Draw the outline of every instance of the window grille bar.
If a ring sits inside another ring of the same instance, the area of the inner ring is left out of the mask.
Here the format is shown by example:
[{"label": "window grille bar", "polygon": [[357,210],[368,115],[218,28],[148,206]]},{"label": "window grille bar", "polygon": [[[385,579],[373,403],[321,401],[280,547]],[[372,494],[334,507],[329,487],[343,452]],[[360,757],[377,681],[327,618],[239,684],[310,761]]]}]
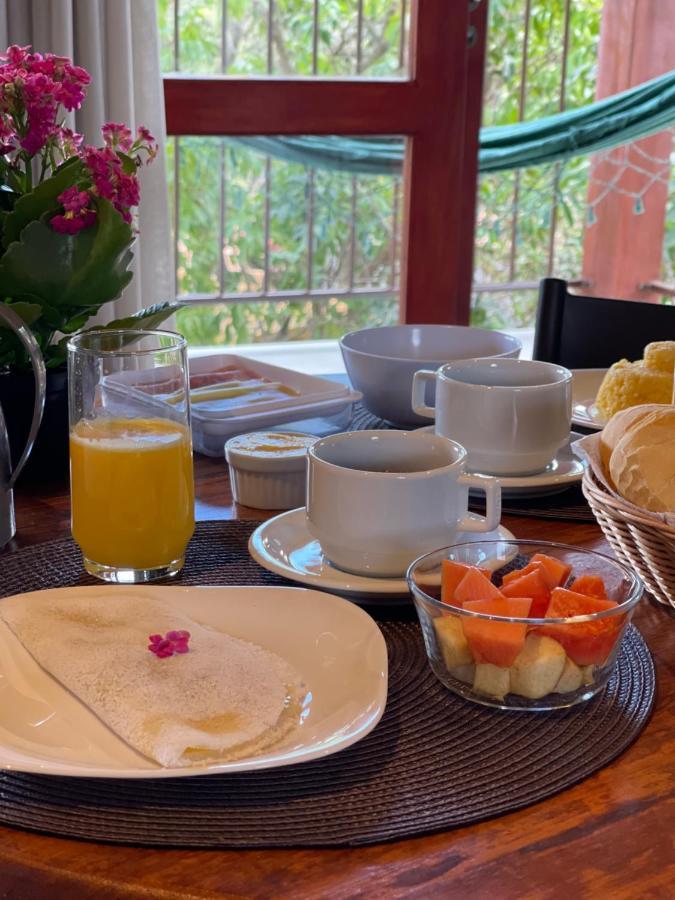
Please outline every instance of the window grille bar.
[{"label": "window grille bar", "polygon": [[308,191],[307,202],[307,289],[311,294],[313,283],[314,243],[313,238],[314,216],[314,182],[315,172],[314,168],[309,168],[307,176],[307,189]]},{"label": "window grille bar", "polygon": [[352,192],[351,197],[350,230],[349,274],[349,292],[353,291],[354,287],[354,279],[356,255],[356,222],[357,200],[357,180],[356,176],[352,176],[351,181]]},{"label": "window grille bar", "polygon": [[[523,121],[525,108],[527,89],[527,70],[531,7],[531,0],[526,0],[525,17],[520,71],[521,77],[519,96],[519,109],[518,113],[519,121]],[[520,190],[520,170],[517,170],[514,177],[514,189],[512,209],[510,254],[509,261],[509,281],[515,280],[517,232]]]},{"label": "window grille bar", "polygon": [[[551,208],[551,221],[549,235],[547,270],[548,275],[553,275],[555,259],[555,241],[557,228],[559,187],[562,167],[558,161],[554,166],[553,173]],[[566,104],[566,89],[567,67],[569,47],[570,17],[571,0],[565,0],[564,19],[559,99],[558,107],[560,112],[564,111]]]},{"label": "window grille bar", "polygon": [[356,74],[359,75],[362,73],[363,61],[363,11],[363,0],[358,0],[357,11],[357,33]]},{"label": "window grille bar", "polygon": [[272,39],[274,23],[274,0],[268,0],[267,31],[267,74],[272,74],[273,70],[273,48]]},{"label": "window grille bar", "polygon": [[346,288],[331,289],[327,288],[318,288],[311,291],[293,290],[262,292],[226,292],[222,294],[192,293],[182,295],[177,298],[184,306],[225,303],[274,302],[289,300],[327,301],[333,298],[344,297],[358,298],[363,297],[371,297],[375,298],[391,296],[392,291],[387,288],[361,288],[351,291]]},{"label": "window grille bar", "polygon": [[[184,306],[218,304],[223,302],[236,303],[278,302],[288,300],[324,301],[339,297],[364,298],[376,298],[392,296],[392,290],[385,288],[358,288],[352,291],[345,288],[317,288],[310,291],[294,290],[264,292],[226,292],[222,294],[192,293],[182,295],[177,298]],[[540,282],[535,280],[525,281],[473,284],[472,293],[505,293],[538,290]],[[655,282],[641,285],[641,289],[657,290],[663,293],[675,295],[675,287],[661,282]],[[587,279],[567,279],[568,286],[587,289],[592,284]]]},{"label": "window grille bar", "polygon": [[176,135],[173,139],[174,143],[174,182],[173,187],[174,211],[174,233],[173,237],[174,249],[174,278],[175,294],[178,295],[179,291],[179,246],[180,224],[180,182],[179,178],[180,170],[180,138]]},{"label": "window grille bar", "polygon": [[174,71],[178,72],[180,64],[180,54],[179,50],[180,42],[180,0],[174,0],[174,14],[173,21],[174,43]]},{"label": "window grille bar", "polygon": [[227,0],[221,0],[221,73],[225,74],[228,66],[227,43],[227,39],[228,7]]},{"label": "window grille bar", "polygon": [[392,290],[396,289],[397,276],[396,267],[397,261],[398,239],[399,198],[400,189],[399,180],[397,177],[394,181],[393,192],[392,229],[390,259],[390,286]]},{"label": "window grille bar", "polygon": [[[226,234],[226,205],[227,193],[226,170],[226,140],[222,137],[219,142],[220,148],[219,189],[220,193],[219,206],[219,255],[218,278],[219,292],[223,293],[225,289],[225,256]],[[222,0],[221,5],[221,56],[220,63],[221,73],[225,73],[227,69],[227,0]]]},{"label": "window grille bar", "polygon": [[401,19],[400,28],[399,51],[399,65],[400,73],[403,74],[406,62],[406,26],[407,4],[407,0],[401,0]]},{"label": "window grille bar", "polygon": [[319,0],[313,0],[312,38],[312,74],[316,76],[318,69],[318,46],[319,24]]},{"label": "window grille bar", "polygon": [[269,290],[269,265],[270,261],[269,256],[270,234],[270,204],[271,182],[271,157],[267,154],[265,162],[265,190],[264,223],[264,251],[263,274],[263,293],[267,294]]},{"label": "window grille bar", "polygon": [[219,186],[220,190],[219,209],[219,263],[218,278],[219,290],[222,294],[225,288],[225,257],[226,235],[226,201],[227,197],[226,178],[226,149],[225,138],[220,138],[220,171]]}]

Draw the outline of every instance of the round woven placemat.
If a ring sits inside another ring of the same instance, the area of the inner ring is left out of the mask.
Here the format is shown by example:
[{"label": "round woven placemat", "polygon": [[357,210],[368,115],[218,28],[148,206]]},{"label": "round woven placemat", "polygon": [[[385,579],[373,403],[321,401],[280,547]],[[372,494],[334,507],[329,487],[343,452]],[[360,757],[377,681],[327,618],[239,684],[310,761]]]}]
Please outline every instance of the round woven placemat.
[{"label": "round woven placemat", "polygon": [[[6,824],[57,835],[107,842],[207,848],[240,848],[362,845],[426,834],[500,815],[544,799],[584,779],[607,764],[633,742],[648,720],[654,697],[654,666],[640,634],[632,627],[625,636],[621,656],[607,688],[594,700],[569,710],[545,714],[508,713],[468,704],[441,687],[428,667],[419,627],[413,620],[393,620],[391,611],[380,623],[387,642],[390,661],[389,697],[384,717],[373,732],[356,745],[323,760],[263,772],[156,781],[64,778],[7,772],[0,773],[0,821]],[[242,584],[285,583],[262,569],[247,556],[246,544],[255,522],[200,524],[190,547],[187,564],[178,584]],[[8,554],[0,559],[1,594],[91,582],[81,571],[80,554],[70,539],[64,539]]]}]

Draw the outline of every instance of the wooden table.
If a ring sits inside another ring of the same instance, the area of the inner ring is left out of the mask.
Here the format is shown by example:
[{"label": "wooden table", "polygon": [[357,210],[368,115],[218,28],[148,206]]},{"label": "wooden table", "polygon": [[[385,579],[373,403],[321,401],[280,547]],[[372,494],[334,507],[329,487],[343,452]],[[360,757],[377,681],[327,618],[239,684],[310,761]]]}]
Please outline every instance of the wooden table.
[{"label": "wooden table", "polygon": [[[362,849],[320,850],[218,851],[159,850],[98,845],[0,828],[0,898],[51,900],[85,897],[107,898],[130,897],[187,898],[216,896],[294,898],[400,897],[515,898],[673,898],[675,894],[675,803],[673,799],[675,764],[675,615],[646,598],[634,618],[654,654],[659,682],[655,713],[639,740],[615,762],[581,784],[531,808],[477,825],[431,836]],[[18,547],[68,534],[69,501],[65,485],[21,489],[17,497],[18,535],[13,544]],[[233,506],[223,463],[199,457],[197,464],[197,519],[266,518],[263,513]],[[554,539],[591,548],[608,550],[596,525],[507,516],[504,523],[520,538]]]}]

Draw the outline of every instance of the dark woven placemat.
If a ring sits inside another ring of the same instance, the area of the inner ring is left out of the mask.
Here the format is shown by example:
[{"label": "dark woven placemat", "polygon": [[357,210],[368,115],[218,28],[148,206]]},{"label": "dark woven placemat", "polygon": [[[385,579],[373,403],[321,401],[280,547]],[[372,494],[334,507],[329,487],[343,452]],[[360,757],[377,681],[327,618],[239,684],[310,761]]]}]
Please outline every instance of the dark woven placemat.
[{"label": "dark woven placemat", "polygon": [[[595,521],[595,517],[584,496],[579,485],[573,485],[565,490],[549,495],[522,496],[517,498],[502,497],[502,506],[505,514],[528,516],[540,518],[551,518],[578,521]],[[395,426],[369,412],[360,402],[354,405],[354,411],[350,425],[350,430],[387,429],[395,429]],[[470,508],[480,511],[484,508],[484,501],[470,499]]]},{"label": "dark woven placemat", "polygon": [[[506,713],[462,702],[439,684],[428,667],[418,625],[413,620],[395,621],[391,613],[380,623],[387,642],[390,661],[389,696],[385,716],[373,732],[356,745],[323,760],[263,772],[169,780],[120,780],[67,778],[0,772],[0,822],[32,830],[98,841],[159,846],[243,848],[362,845],[420,835],[493,817],[539,801],[576,783],[606,765],[634,741],[648,720],[654,696],[654,670],[649,652],[636,629],[628,629],[619,663],[606,689],[596,699],[570,710],[544,714]],[[200,524],[190,547],[187,564],[177,583],[285,583],[259,567],[247,556],[246,547],[254,522]],[[3,596],[18,591],[90,582],[81,572],[79,554],[71,540],[64,539],[0,556],[0,583]]]}]

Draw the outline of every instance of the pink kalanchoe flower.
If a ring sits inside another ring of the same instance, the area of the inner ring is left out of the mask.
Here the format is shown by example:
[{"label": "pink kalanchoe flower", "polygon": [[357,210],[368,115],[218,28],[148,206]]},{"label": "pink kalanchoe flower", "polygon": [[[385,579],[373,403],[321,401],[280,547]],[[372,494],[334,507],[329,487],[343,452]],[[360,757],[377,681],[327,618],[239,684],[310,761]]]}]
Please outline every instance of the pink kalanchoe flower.
[{"label": "pink kalanchoe flower", "polygon": [[30,44],[23,47],[16,45],[11,45],[7,50],[5,54],[0,56],[0,59],[5,60],[10,64],[14,66],[20,66],[29,54],[31,48]]},{"label": "pink kalanchoe flower", "polygon": [[133,142],[132,133],[130,129],[122,123],[108,122],[102,126],[102,132],[104,140],[106,146],[116,150],[118,148],[127,154],[131,150]]},{"label": "pink kalanchoe flower", "polygon": [[61,127],[57,137],[60,153],[64,160],[72,156],[79,155],[79,150],[83,142],[83,136],[67,127]]},{"label": "pink kalanchoe flower", "polygon": [[58,232],[72,235],[76,234],[83,229],[94,225],[96,221],[96,211],[90,207],[91,197],[88,191],[84,190],[80,191],[76,184],[61,193],[57,198],[64,208],[64,214],[55,216],[50,219],[51,226]]},{"label": "pink kalanchoe flower", "polygon": [[58,232],[73,235],[84,229],[93,225],[96,221],[96,213],[92,210],[87,210],[78,215],[67,213],[63,215],[56,215],[50,219],[50,225]]},{"label": "pink kalanchoe flower", "polygon": [[[143,150],[147,153],[147,158],[146,163],[148,164],[157,157],[158,149],[158,143],[150,131],[144,126],[139,126],[137,130],[137,137],[132,149]],[[137,166],[141,164],[138,155],[136,158]]]}]

